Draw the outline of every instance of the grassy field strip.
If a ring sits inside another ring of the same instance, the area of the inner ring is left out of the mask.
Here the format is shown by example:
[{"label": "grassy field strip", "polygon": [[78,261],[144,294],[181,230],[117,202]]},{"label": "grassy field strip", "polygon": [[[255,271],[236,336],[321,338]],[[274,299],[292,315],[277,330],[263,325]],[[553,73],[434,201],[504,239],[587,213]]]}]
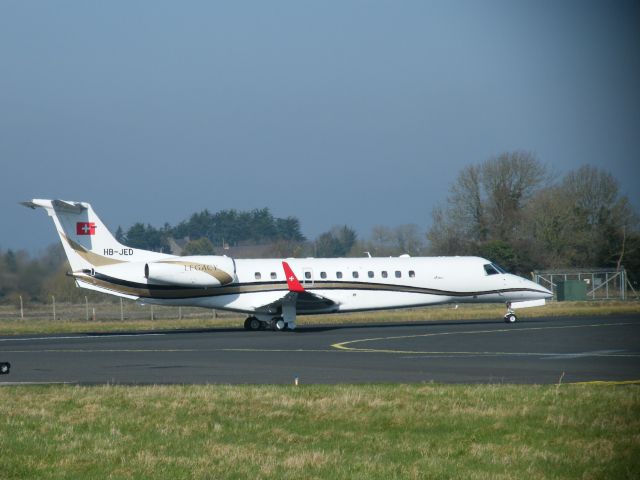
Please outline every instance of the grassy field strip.
[{"label": "grassy field strip", "polygon": [[640,479],[640,386],[561,385],[541,386],[490,385],[478,386],[424,384],[420,385],[302,386],[146,386],[135,387],[15,386],[0,388],[0,479],[46,479],[79,478],[85,479],[270,478],[384,479],[401,478],[518,479],[529,478]]},{"label": "grassy field strip", "polygon": [[[86,321],[84,314],[84,306],[63,306],[58,309],[59,314],[55,321],[46,313],[36,316],[27,316],[24,321],[16,317],[15,307],[7,306],[0,307],[0,335],[49,333],[95,332],[111,332],[127,330],[144,331],[182,329],[238,328],[243,324],[245,316],[226,312],[218,312],[215,319],[211,310],[194,308],[182,309],[182,319],[177,319],[178,309],[174,307],[155,307],[156,319],[142,318],[137,314],[132,316],[126,315],[124,321],[120,320],[120,304],[100,304],[98,319]],[[449,305],[403,310],[352,313],[348,314],[302,316],[298,317],[299,325],[378,323],[394,322],[399,323],[451,320],[494,319],[499,321],[504,313],[504,307],[500,305],[462,305],[458,307]],[[553,302],[543,307],[524,309],[517,312],[521,319],[550,316],[593,316],[619,314],[640,314],[640,301],[602,301],[600,302]],[[145,308],[130,302],[126,309]]]}]

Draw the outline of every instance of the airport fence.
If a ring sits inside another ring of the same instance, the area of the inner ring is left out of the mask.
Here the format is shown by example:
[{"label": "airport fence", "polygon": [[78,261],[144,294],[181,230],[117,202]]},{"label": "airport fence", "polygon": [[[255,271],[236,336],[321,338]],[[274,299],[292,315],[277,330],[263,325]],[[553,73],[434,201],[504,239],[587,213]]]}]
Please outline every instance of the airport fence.
[{"label": "airport fence", "polygon": [[93,302],[86,297],[84,303],[63,302],[57,301],[54,296],[49,296],[50,301],[46,303],[38,302],[31,302],[19,297],[17,301],[10,304],[0,305],[0,320],[26,320],[33,319],[59,321],[108,321],[151,320],[213,319],[238,317],[238,314],[215,310],[196,307],[173,307],[144,304],[125,299],[120,299],[113,302]]},{"label": "airport fence", "polygon": [[571,281],[578,281],[583,283],[585,287],[586,300],[625,300],[628,298],[638,297],[638,292],[636,292],[628,279],[625,269],[587,268],[582,269],[571,269],[543,270],[533,272],[534,281],[544,287],[554,292],[554,297],[558,299],[558,293],[561,283]]}]

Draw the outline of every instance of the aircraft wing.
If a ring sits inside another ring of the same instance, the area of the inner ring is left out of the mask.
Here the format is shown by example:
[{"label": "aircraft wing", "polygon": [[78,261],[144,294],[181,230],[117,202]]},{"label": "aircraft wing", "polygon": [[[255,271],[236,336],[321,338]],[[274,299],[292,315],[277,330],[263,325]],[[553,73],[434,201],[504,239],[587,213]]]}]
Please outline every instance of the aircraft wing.
[{"label": "aircraft wing", "polygon": [[333,311],[336,304],[336,302],[326,297],[305,290],[298,280],[287,262],[282,262],[288,286],[289,292],[281,298],[273,302],[257,308],[258,311],[263,311],[266,313],[271,313],[282,310],[284,305],[295,305],[295,312],[303,312],[305,313]]},{"label": "aircraft wing", "polygon": [[295,292],[289,291],[286,295],[275,301],[257,308],[257,312],[272,313],[282,310],[284,304],[294,304],[297,312],[311,313],[315,312],[320,313],[333,311],[336,304],[333,300],[316,294],[305,291],[301,292]]}]

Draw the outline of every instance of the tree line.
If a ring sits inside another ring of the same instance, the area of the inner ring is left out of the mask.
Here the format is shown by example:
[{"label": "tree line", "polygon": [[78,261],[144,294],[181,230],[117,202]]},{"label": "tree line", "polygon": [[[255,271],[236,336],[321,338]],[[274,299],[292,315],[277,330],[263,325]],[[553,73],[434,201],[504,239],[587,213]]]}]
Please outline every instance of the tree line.
[{"label": "tree line", "polygon": [[[431,225],[426,231],[415,223],[394,227],[375,225],[367,238],[360,238],[355,230],[347,225],[337,225],[310,241],[301,233],[300,222],[296,217],[277,218],[266,208],[248,211],[224,210],[214,213],[204,210],[173,226],[154,227],[148,224],[136,223],[127,229],[117,228],[116,238],[128,246],[169,253],[172,241],[183,240],[182,255],[225,254],[227,247],[266,245],[253,256],[287,257],[292,256],[340,257],[413,255],[476,255],[490,259],[512,272],[527,276],[535,269],[583,267],[626,267],[630,279],[637,285],[640,280],[640,235],[638,216],[627,196],[620,193],[618,182],[609,172],[590,166],[583,166],[560,177],[529,152],[506,152],[496,157],[464,167],[450,186],[448,197],[433,209]],[[0,250],[0,302],[13,301],[19,295],[38,301],[52,294],[73,301],[82,300],[88,292],[74,288],[72,279],[65,276],[68,266],[61,247],[56,243],[34,259],[24,251]],[[252,251],[245,249],[243,256],[252,257]]]},{"label": "tree line", "polygon": [[162,228],[156,228],[148,224],[136,223],[125,231],[119,226],[115,236],[119,241],[131,247],[168,253],[171,251],[169,239],[188,239],[189,243],[185,244],[186,254],[215,254],[216,247],[233,246],[244,244],[261,244],[281,241],[296,242],[304,242],[306,237],[301,233],[299,220],[294,217],[279,218],[274,216],[267,207],[250,211],[224,210],[212,214],[208,209],[192,214],[190,218],[173,227],[166,223]]},{"label": "tree line", "polygon": [[543,268],[602,267],[620,268],[623,264],[637,281],[640,268],[640,236],[638,228],[638,216],[626,195],[622,195],[617,181],[609,172],[590,166],[583,166],[560,177],[528,152],[509,152],[475,165],[466,166],[452,183],[447,201],[433,210],[433,223],[427,233],[430,254],[447,255],[477,255],[493,259],[509,270],[523,274]]}]

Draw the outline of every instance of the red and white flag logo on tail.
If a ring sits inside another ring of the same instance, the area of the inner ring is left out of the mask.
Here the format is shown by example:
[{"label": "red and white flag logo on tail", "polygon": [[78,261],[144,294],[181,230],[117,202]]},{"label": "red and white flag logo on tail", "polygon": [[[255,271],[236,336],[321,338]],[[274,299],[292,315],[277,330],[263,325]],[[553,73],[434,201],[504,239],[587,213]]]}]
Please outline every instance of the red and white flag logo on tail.
[{"label": "red and white flag logo on tail", "polygon": [[94,222],[77,222],[76,227],[76,234],[79,235],[95,235],[95,232],[96,226]]},{"label": "red and white flag logo on tail", "polygon": [[296,292],[304,292],[305,290],[303,286],[300,283],[287,262],[283,261],[282,263],[284,270],[287,283],[289,291]]}]

